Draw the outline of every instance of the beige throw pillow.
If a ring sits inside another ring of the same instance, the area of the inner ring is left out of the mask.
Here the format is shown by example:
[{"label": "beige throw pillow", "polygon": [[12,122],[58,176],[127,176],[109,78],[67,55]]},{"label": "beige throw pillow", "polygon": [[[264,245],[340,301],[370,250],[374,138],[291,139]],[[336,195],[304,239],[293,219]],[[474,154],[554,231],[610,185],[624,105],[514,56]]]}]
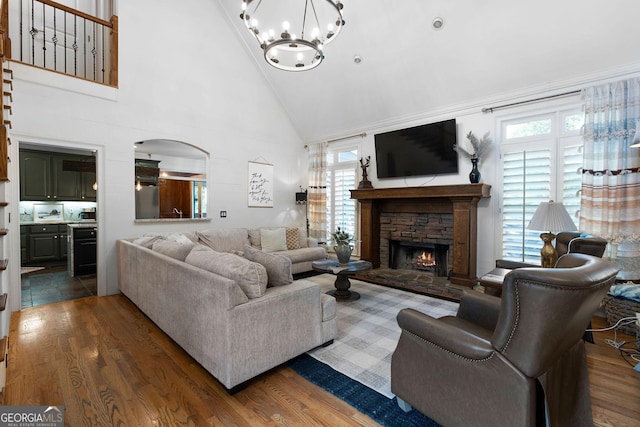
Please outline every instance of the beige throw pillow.
[{"label": "beige throw pillow", "polygon": [[287,249],[290,250],[295,249],[299,249],[300,247],[299,230],[298,228],[287,228],[286,231],[286,239]]},{"label": "beige throw pillow", "polygon": [[290,259],[284,256],[276,254],[266,253],[250,246],[246,245],[244,249],[244,256],[249,260],[260,264],[265,267],[268,278],[268,287],[287,285],[293,282],[292,271],[292,264]]},{"label": "beige throw pillow", "polygon": [[249,299],[261,297],[265,292],[267,285],[268,278],[266,268],[260,264],[231,253],[218,252],[200,245],[186,257],[185,262],[195,266],[233,280],[237,283]]},{"label": "beige throw pillow", "polygon": [[261,245],[262,251],[266,252],[287,251],[286,234],[284,228],[277,228],[275,229],[260,229],[261,241]]}]

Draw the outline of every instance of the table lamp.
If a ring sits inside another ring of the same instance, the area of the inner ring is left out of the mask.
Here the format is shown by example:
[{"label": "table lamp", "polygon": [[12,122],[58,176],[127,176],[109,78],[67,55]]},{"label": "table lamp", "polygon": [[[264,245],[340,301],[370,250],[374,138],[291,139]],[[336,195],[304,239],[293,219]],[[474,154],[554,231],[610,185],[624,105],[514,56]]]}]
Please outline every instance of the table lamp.
[{"label": "table lamp", "polygon": [[549,268],[554,266],[558,257],[556,250],[552,243],[556,236],[554,233],[562,231],[573,231],[577,230],[576,226],[562,203],[556,203],[551,200],[548,202],[541,202],[526,229],[545,231],[540,236],[544,243],[541,251],[542,267]]}]

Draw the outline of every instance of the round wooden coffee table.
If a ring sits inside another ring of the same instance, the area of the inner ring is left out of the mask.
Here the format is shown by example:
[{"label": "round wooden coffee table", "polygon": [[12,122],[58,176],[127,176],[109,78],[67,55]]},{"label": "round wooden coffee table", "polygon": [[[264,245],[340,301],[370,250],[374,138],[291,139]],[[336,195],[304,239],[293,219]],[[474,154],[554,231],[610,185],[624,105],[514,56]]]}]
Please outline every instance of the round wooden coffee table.
[{"label": "round wooden coffee table", "polygon": [[360,294],[350,290],[351,284],[348,277],[358,272],[367,271],[371,269],[373,265],[369,262],[360,260],[356,261],[351,261],[347,264],[341,264],[335,259],[328,259],[320,261],[316,261],[312,263],[312,269],[319,272],[330,273],[336,275],[336,279],[334,285],[336,289],[327,292],[327,294],[334,296],[337,301],[353,301],[360,298]]}]

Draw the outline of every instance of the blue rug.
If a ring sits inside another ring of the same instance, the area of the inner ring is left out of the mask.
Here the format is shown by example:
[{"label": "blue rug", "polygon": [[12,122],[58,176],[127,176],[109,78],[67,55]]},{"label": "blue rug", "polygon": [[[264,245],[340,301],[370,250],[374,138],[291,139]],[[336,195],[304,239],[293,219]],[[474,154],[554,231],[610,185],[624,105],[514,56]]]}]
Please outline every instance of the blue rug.
[{"label": "blue rug", "polygon": [[304,378],[324,389],[368,416],[380,424],[387,427],[437,427],[441,425],[413,409],[407,413],[400,409],[395,399],[389,399],[383,395],[367,387],[308,355],[304,354],[288,362],[291,368]]}]

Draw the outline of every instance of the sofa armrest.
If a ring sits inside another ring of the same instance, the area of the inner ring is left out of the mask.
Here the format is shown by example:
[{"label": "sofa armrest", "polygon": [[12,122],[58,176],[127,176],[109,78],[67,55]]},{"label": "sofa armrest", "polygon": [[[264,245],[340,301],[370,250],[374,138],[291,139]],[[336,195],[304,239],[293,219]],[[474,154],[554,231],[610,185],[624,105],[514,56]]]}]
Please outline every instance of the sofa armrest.
[{"label": "sofa armrest", "polygon": [[308,247],[318,247],[319,243],[318,239],[310,237],[307,237],[307,241]]},{"label": "sofa armrest", "polygon": [[488,358],[495,351],[488,340],[472,334],[465,330],[432,317],[413,309],[405,308],[398,313],[397,320],[400,327],[403,331],[414,335],[444,350],[463,357],[476,360]]},{"label": "sofa armrest", "polygon": [[285,286],[269,287],[264,295],[237,306],[228,311],[226,315],[226,337],[227,347],[224,352],[229,356],[230,368],[223,382],[227,387],[234,386],[267,370],[322,344],[322,302],[320,286],[313,282],[302,279]]}]

